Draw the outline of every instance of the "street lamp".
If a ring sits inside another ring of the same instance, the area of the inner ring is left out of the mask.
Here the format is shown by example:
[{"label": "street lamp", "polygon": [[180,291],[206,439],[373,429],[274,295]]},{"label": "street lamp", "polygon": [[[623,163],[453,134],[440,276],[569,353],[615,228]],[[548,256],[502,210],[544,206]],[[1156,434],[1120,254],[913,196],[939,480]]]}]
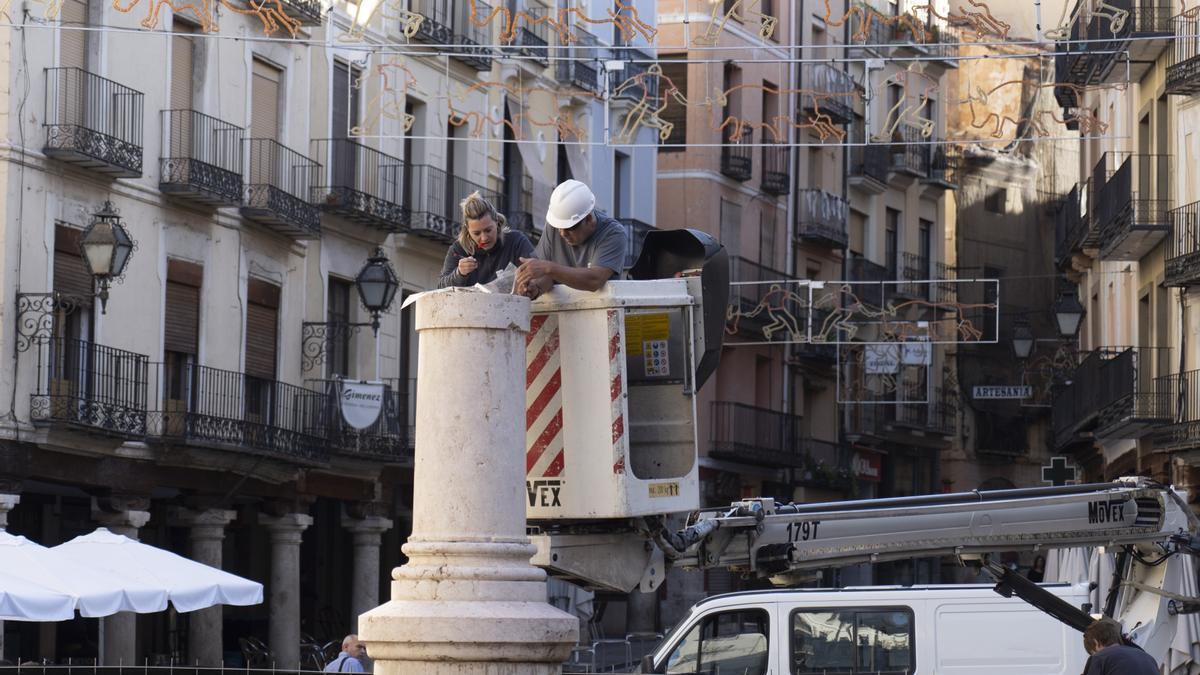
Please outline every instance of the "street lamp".
[{"label": "street lamp", "polygon": [[382,247],[377,247],[375,254],[371,256],[355,278],[355,284],[362,304],[371,314],[371,327],[376,337],[380,324],[379,315],[388,310],[399,287],[398,278]]},{"label": "street lamp", "polygon": [[1022,360],[1028,359],[1031,354],[1035,344],[1035,339],[1028,323],[1024,321],[1020,321],[1015,325],[1012,338],[1012,349],[1017,359]]},{"label": "street lamp", "polygon": [[1077,335],[1085,314],[1085,308],[1081,305],[1073,291],[1064,291],[1054,305],[1053,310],[1060,335],[1065,338],[1072,338]]},{"label": "street lamp", "polygon": [[81,236],[79,243],[81,254],[90,274],[94,277],[99,287],[97,296],[100,300],[102,313],[106,313],[106,305],[109,285],[112,279],[120,276],[124,271],[134,247],[134,243],[123,225],[117,212],[110,201],[106,200],[102,208],[94,214],[92,220]]}]

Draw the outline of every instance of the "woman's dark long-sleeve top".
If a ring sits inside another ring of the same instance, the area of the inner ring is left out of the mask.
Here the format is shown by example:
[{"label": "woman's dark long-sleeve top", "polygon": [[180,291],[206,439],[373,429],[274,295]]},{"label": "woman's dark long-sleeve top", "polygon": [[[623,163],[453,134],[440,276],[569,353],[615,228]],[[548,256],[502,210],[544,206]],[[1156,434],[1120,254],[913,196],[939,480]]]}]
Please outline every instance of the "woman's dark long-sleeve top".
[{"label": "woman's dark long-sleeve top", "polygon": [[488,250],[476,249],[474,256],[478,264],[477,269],[466,275],[459,274],[457,269],[460,258],[471,256],[457,240],[449,247],[437,287],[442,288],[450,286],[472,286],[477,283],[485,284],[494,280],[498,272],[506,268],[509,263],[519,266],[521,257],[530,258],[535,248],[524,234],[514,231],[505,231],[496,246]]}]

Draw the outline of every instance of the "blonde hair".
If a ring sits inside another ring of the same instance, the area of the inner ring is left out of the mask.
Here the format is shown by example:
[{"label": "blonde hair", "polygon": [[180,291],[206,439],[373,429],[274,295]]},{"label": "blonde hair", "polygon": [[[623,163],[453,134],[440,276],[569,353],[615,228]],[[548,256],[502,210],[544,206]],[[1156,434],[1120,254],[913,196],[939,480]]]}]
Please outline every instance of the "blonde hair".
[{"label": "blonde hair", "polygon": [[467,222],[471,220],[477,220],[489,215],[497,227],[497,244],[503,244],[503,234],[507,231],[507,218],[499,212],[493,204],[483,197],[479,190],[470,194],[460,202],[460,208],[462,215],[462,221],[459,233],[457,238],[458,242],[468,254],[474,254],[476,246],[469,233]]}]

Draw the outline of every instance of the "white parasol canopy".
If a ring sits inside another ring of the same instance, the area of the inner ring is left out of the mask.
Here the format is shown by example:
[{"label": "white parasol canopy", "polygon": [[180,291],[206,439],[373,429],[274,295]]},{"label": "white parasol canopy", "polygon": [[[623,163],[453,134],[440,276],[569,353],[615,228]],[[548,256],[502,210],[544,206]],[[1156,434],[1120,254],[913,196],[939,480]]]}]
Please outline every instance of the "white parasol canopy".
[{"label": "white parasol canopy", "polygon": [[44,587],[11,574],[0,566],[0,621],[13,620],[26,621],[30,620],[49,621],[61,621],[73,618],[77,599],[72,595]]},{"label": "white parasol canopy", "polygon": [[43,589],[56,595],[71,598],[70,610],[63,617],[61,609],[46,605],[43,612],[41,604],[15,605],[26,608],[24,612],[2,612],[11,620],[40,621],[58,621],[72,618],[74,608],[84,617],[104,617],[121,611],[156,612],[167,608],[167,591],[149,585],[130,574],[100,570],[90,565],[86,558],[71,558],[54,554],[52,550],[25,538],[0,530],[0,593],[20,594],[26,589]]},{"label": "white parasol canopy", "polygon": [[75,538],[49,550],[62,559],[85,560],[95,569],[116,574],[130,575],[154,587],[164,589],[177,611],[188,612],[220,604],[235,605],[255,605],[263,601],[263,585],[109,531],[105,528],[99,528],[93,533]]}]

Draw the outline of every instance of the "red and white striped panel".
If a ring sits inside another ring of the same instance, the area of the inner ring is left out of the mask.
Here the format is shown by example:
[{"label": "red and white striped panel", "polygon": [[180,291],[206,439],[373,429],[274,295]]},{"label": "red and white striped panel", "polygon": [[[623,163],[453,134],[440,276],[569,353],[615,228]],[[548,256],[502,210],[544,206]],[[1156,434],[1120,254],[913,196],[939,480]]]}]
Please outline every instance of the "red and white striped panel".
[{"label": "red and white striped panel", "polygon": [[623,413],[624,384],[622,376],[622,369],[624,357],[620,327],[620,314],[618,310],[611,309],[607,311],[610,392],[612,423],[612,441],[615,459],[612,470],[616,474],[624,473],[626,466],[625,455],[623,451],[623,441],[625,434],[625,425]]},{"label": "red and white striped panel", "polygon": [[562,474],[564,462],[563,415],[562,409],[560,340],[557,314],[534,314],[527,338],[526,422],[527,476],[532,478],[557,477]]}]

